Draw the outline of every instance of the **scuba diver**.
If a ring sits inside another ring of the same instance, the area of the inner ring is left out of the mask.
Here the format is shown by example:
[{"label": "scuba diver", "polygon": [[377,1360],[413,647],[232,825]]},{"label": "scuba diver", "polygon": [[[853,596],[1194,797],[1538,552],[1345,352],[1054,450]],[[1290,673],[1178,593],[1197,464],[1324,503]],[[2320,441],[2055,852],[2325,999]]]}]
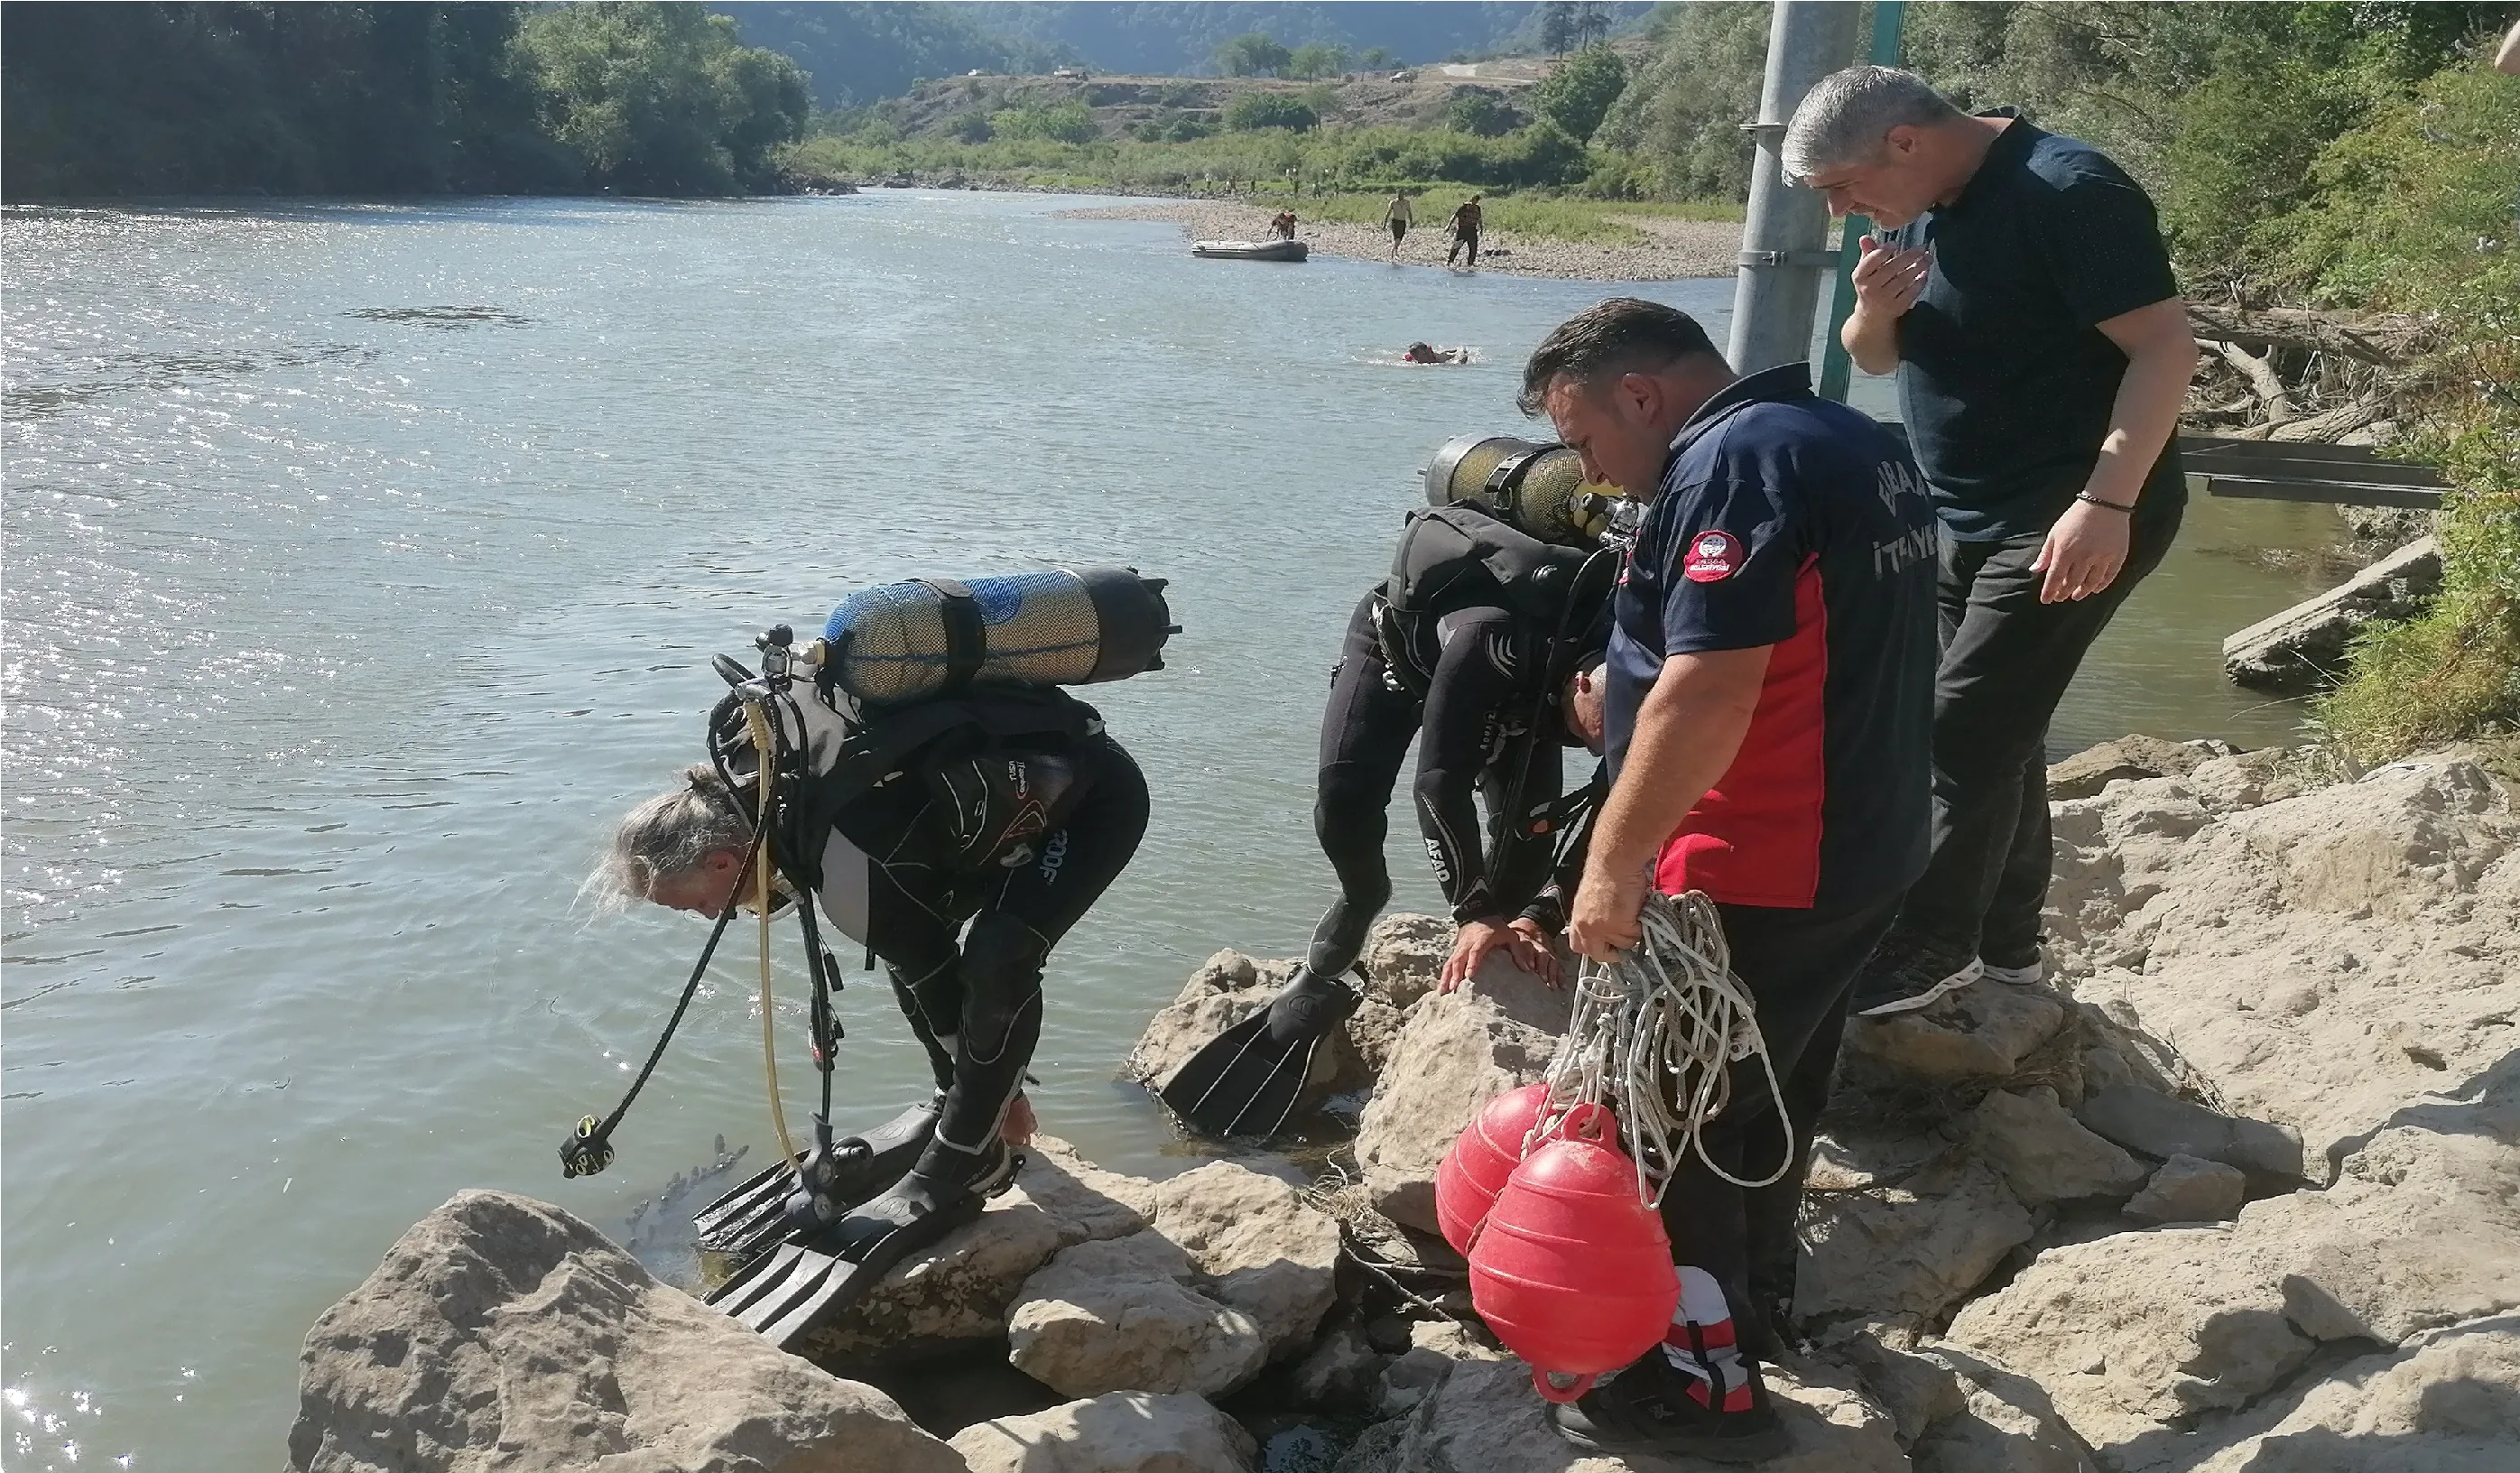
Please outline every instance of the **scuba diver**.
[{"label": "scuba diver", "polygon": [[[1203,1135],[1267,1138],[1290,1115],[1321,1039],[1358,1006],[1362,996],[1340,977],[1353,965],[1392,888],[1384,857],[1387,804],[1413,737],[1420,748],[1414,794],[1424,844],[1459,932],[1441,982],[1451,992],[1493,951],[1508,950],[1523,969],[1556,982],[1553,946],[1583,863],[1589,809],[1599,780],[1561,798],[1560,745],[1601,750],[1601,662],[1615,556],[1548,545],[1470,506],[1445,506],[1413,513],[1389,578],[1366,596],[1350,619],[1322,725],[1315,826],[1341,889],[1316,928],[1303,968],[1277,999],[1201,1049],[1161,1086],[1160,1096],[1188,1124]],[[1483,846],[1474,794],[1486,798],[1493,843]]]},{"label": "scuba diver", "polygon": [[[710,757],[619,820],[598,881],[616,894],[718,919],[693,983],[736,910],[773,914],[795,911],[814,981],[812,1045],[824,1091],[811,1150],[779,1163],[699,1215],[701,1246],[744,1261],[709,1301],[780,1345],[789,1345],[909,1254],[969,1220],[1014,1178],[1032,1118],[1021,1089],[1042,1027],[1042,974],[1050,952],[1129,864],[1148,825],[1148,786],[1092,706],[1051,684],[1120,679],[1155,667],[1171,623],[1156,581],[1120,568],[956,582],[922,580],[857,594],[834,614],[825,639],[798,652],[785,627],[764,634],[761,678],[722,655],[716,665],[733,690],[710,716]],[[830,1125],[837,964],[820,939],[829,924],[885,964],[894,996],[931,1065],[935,1095],[874,1132],[834,1140]],[[603,1170],[626,1098],[607,1122],[588,1117],[561,1154],[568,1176]]]}]

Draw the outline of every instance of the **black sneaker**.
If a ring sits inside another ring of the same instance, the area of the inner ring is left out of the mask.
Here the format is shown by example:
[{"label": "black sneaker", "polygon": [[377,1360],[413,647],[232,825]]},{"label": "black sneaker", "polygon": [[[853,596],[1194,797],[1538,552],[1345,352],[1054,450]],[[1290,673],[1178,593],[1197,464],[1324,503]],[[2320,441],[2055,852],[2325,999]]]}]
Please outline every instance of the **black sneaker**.
[{"label": "black sneaker", "polygon": [[1947,946],[1911,930],[1894,929],[1876,948],[1860,972],[1851,1008],[1856,1016],[1876,1017],[1924,1008],[1944,996],[1977,979],[1985,966],[1971,949]]},{"label": "black sneaker", "polygon": [[2026,947],[2017,949],[1984,948],[1981,953],[1982,976],[1986,979],[2023,987],[2039,985],[2047,976],[2046,955],[2040,943],[2034,941]]},{"label": "black sneaker", "polygon": [[1773,1407],[1754,1366],[1748,1369],[1746,1407],[1719,1412],[1701,1400],[1707,1384],[1670,1365],[1659,1347],[1572,1404],[1550,1404],[1546,1415],[1559,1436],[1579,1448],[1614,1455],[1689,1455],[1727,1463],[1756,1462],[1782,1454],[1790,1447],[1790,1436]]}]

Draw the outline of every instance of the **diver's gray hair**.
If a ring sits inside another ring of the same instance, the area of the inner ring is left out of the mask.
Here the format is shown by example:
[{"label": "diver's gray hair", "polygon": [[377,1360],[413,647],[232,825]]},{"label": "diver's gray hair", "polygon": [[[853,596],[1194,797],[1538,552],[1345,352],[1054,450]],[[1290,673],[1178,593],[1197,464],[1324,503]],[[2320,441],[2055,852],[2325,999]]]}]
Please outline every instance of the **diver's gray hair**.
[{"label": "diver's gray hair", "polygon": [[659,880],[696,871],[712,852],[746,850],[753,836],[748,816],[710,766],[698,763],[685,770],[675,788],[637,804],[618,824],[604,861],[584,888],[610,902],[649,899]]},{"label": "diver's gray hair", "polygon": [[1928,126],[1959,119],[1964,114],[1915,72],[1879,66],[1860,66],[1830,73],[1812,87],[1797,107],[1781,142],[1781,163],[1786,176],[1800,181],[1828,170],[1868,161],[1877,155],[1889,130],[1899,126]]}]

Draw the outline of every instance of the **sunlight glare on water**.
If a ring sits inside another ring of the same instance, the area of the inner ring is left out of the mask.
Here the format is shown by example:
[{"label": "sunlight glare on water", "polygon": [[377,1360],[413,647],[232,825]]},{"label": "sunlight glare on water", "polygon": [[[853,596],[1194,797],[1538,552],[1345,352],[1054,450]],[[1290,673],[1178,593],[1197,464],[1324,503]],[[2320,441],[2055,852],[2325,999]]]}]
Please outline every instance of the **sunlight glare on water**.
[{"label": "sunlight glare on water", "polygon": [[[1112,1078],[1145,1020],[1212,951],[1295,952],[1328,895],[1309,825],[1316,722],[1347,610],[1381,573],[1425,455],[1454,433],[1527,429],[1510,406],[1520,361],[1551,325],[1612,289],[1325,259],[1298,268],[1192,260],[1172,226],[1055,220],[1056,199],[884,191],[856,198],[705,204],[548,201],[7,211],[6,585],[5,1288],[8,1466],[260,1471],[284,1456],[300,1337],[416,1219],[467,1185],[523,1191],[588,1217],[678,1273],[682,1218],[716,1183],[631,1217],[726,1143],[768,1157],[749,936],[734,937],[601,1178],[563,1183],[554,1151],[578,1115],[608,1110],[652,1042],[705,928],[679,915],[593,915],[576,893],[611,819],[694,759],[717,683],[706,662],[774,621],[815,629],[843,592],[873,581],[1104,560],[1168,578],[1179,623],[1165,671],[1092,695],[1150,773],[1156,822],[1137,864],[1053,960],[1038,1095],[1045,1128],[1116,1167],[1161,1173],[1192,1159],[1143,1093]],[[2131,608],[2058,723],[2060,748],[2129,730],[2273,740],[2292,723],[2222,688],[2212,647],[2315,581],[2258,565],[2256,547],[2319,539],[2313,509],[2219,509],[2199,535]],[[860,976],[846,993],[840,1124],[874,1124],[923,1091],[924,1066],[881,985]],[[780,960],[790,1119],[809,1109],[797,977]],[[1381,361],[1414,339],[1480,346],[1471,367],[1405,370]],[[1638,288],[1705,316],[1721,340],[1729,281]],[[1435,904],[1403,812],[1391,847],[1403,906]]]}]

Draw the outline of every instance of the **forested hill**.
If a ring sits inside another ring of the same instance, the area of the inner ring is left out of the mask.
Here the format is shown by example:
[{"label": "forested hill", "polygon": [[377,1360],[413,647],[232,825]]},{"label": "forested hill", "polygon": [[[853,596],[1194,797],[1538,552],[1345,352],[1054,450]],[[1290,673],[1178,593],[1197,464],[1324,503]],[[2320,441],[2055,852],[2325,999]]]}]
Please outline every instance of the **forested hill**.
[{"label": "forested hill", "polygon": [[883,0],[878,3],[758,3],[746,2],[712,7],[733,19],[744,43],[786,54],[809,74],[816,103],[827,110],[858,106],[908,93],[917,81],[960,74],[974,69],[990,72],[1040,72],[1080,59],[1073,49],[1054,39],[1012,36],[983,22],[976,12],[997,7]]},{"label": "forested hill", "polygon": [[[861,104],[907,93],[913,82],[968,71],[1039,71],[1070,62],[1107,73],[1214,75],[1218,47],[1233,37],[1259,32],[1289,48],[1318,43],[1344,49],[1354,62],[1379,51],[1376,65],[1427,63],[1462,54],[1543,50],[1543,5],[1526,0],[1366,0],[1356,3],[1063,3],[1055,0],[1018,0],[1014,3],[848,3],[723,4],[747,43],[787,53],[813,76],[817,101],[826,108]],[[1655,7],[1642,3],[1603,3],[1589,7],[1613,30],[1639,25]]]}]

